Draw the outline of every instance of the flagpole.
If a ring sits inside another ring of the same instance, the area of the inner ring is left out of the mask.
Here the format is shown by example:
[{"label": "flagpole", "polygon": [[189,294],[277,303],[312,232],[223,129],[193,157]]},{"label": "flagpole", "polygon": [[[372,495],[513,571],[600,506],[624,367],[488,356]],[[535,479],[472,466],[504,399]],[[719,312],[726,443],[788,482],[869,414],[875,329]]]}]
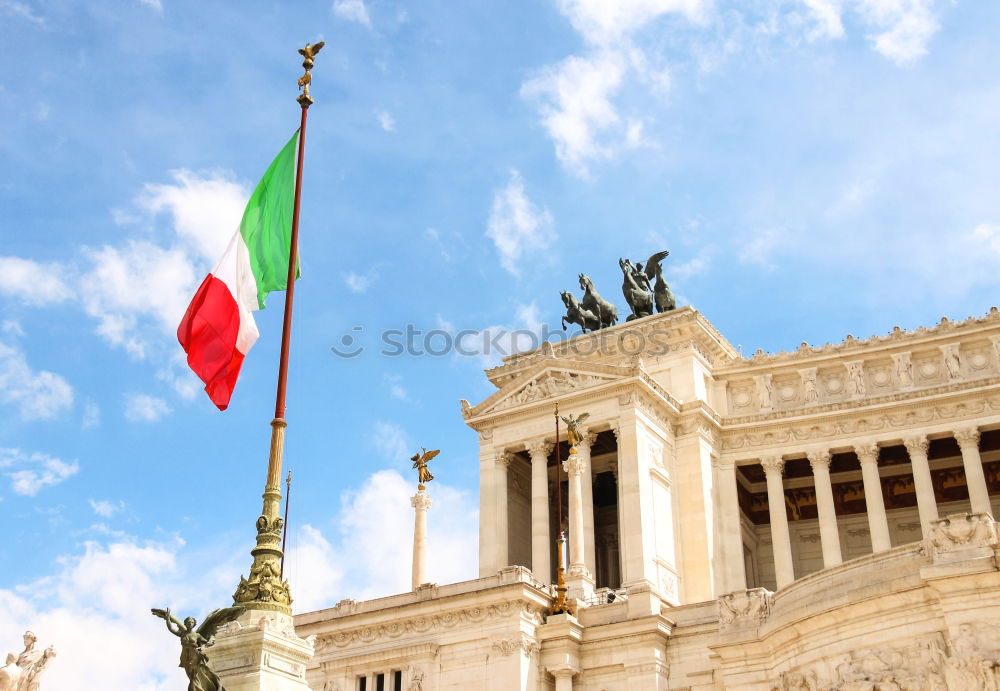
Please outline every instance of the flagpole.
[{"label": "flagpole", "polygon": [[260,609],[280,612],[290,615],[292,600],[288,584],[283,578],[283,535],[284,520],[279,516],[281,495],[280,486],[286,423],[285,407],[292,312],[298,251],[298,234],[305,140],[308,109],[314,102],[309,93],[314,56],[325,45],[321,42],[314,45],[308,44],[298,52],[305,57],[302,65],[306,73],[297,81],[302,91],[297,98],[301,112],[288,267],[274,417],[271,422],[272,432],[262,511],[256,522],[257,532],[256,546],[251,552],[254,559],[249,576],[241,579],[234,596],[234,603],[244,605],[249,609]]},{"label": "flagpole", "polygon": [[281,545],[282,553],[280,565],[280,572],[279,576],[283,578],[287,538],[288,520],[290,497],[291,471],[289,470],[285,481],[286,485],[283,532]]},{"label": "flagpole", "polygon": [[559,424],[558,403],[555,407],[555,452],[558,535],[557,540],[557,569],[556,600],[549,609],[550,614],[574,613],[573,608],[567,601],[566,596],[567,589],[565,584],[564,547],[565,542],[562,527],[562,513],[560,445],[559,436]]}]

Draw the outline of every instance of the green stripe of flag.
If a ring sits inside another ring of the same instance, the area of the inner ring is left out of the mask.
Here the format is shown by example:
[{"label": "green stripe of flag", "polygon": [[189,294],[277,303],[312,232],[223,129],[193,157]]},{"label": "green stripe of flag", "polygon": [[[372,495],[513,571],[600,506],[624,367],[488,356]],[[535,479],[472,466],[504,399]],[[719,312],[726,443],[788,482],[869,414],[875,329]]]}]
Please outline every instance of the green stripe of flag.
[{"label": "green stripe of flag", "polygon": [[[240,232],[249,251],[251,268],[257,285],[257,296],[259,308],[263,310],[268,292],[286,289],[293,208],[296,154],[299,131],[297,130],[270,165],[254,191],[246,207],[240,226]],[[296,279],[300,274],[300,267],[296,266]]]}]

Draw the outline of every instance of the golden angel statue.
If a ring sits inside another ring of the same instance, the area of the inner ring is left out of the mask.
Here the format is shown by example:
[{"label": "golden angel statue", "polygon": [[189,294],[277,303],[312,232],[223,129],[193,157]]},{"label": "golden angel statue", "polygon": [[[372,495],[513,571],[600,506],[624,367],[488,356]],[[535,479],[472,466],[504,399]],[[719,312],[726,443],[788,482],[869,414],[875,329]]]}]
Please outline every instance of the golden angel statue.
[{"label": "golden angel statue", "polygon": [[413,464],[413,468],[418,471],[418,482],[421,487],[434,478],[427,467],[427,463],[439,454],[441,450],[434,450],[428,451],[422,447],[422,451],[411,457]]},{"label": "golden angel statue", "polygon": [[583,435],[579,427],[584,421],[590,417],[590,413],[584,413],[575,418],[572,416],[561,416],[562,421],[567,425],[567,440],[571,449],[576,447],[579,442],[583,440]]},{"label": "golden angel statue", "polygon": [[201,625],[195,630],[196,620],[192,617],[186,617],[182,623],[167,609],[151,608],[152,615],[165,619],[167,630],[180,638],[182,647],[179,666],[185,670],[189,679],[188,691],[224,691],[221,681],[208,665],[208,658],[203,649],[214,645],[214,635],[223,624],[233,621],[243,614],[245,609],[242,605],[228,608],[217,609],[207,616]]}]

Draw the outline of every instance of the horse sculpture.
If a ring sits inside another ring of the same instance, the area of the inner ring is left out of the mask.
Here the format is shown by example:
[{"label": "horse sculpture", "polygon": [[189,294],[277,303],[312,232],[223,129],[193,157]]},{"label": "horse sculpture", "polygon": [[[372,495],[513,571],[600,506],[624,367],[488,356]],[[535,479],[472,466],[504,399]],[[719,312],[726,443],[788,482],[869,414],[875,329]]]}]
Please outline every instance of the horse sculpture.
[{"label": "horse sculpture", "polygon": [[652,295],[647,291],[648,279],[642,271],[641,266],[633,266],[628,259],[620,259],[619,264],[623,274],[622,290],[627,303],[633,312],[627,317],[627,321],[652,315],[653,311],[653,302]]},{"label": "horse sculpture", "polygon": [[594,312],[584,309],[577,300],[574,295],[567,291],[562,291],[561,294],[562,299],[567,309],[567,314],[563,316],[561,321],[563,330],[567,330],[567,323],[580,325],[584,334],[589,330],[594,331],[601,327],[600,321]]},{"label": "horse sculpture", "polygon": [[579,278],[580,289],[584,290],[584,294],[581,304],[582,308],[593,313],[597,317],[600,329],[615,324],[618,320],[617,309],[615,305],[601,297],[594,287],[592,280],[587,275],[580,273]]}]

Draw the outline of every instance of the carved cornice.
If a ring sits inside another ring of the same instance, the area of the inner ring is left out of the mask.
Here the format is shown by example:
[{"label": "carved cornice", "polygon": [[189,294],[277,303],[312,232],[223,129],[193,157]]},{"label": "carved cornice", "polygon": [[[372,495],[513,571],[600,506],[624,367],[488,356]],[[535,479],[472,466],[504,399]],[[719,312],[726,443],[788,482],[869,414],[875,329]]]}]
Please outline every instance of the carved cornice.
[{"label": "carved cornice", "polygon": [[925,401],[922,405],[912,404],[885,410],[860,409],[851,414],[827,418],[814,416],[779,425],[756,425],[748,429],[733,429],[727,425],[723,426],[722,438],[724,451],[753,451],[760,448],[787,446],[800,446],[826,440],[832,442],[859,437],[868,438],[879,432],[896,436],[909,436],[915,429],[924,428],[935,423],[947,423],[979,418],[1000,413],[1000,394],[983,396],[981,392],[970,392],[969,396],[955,402]]},{"label": "carved cornice", "polygon": [[886,336],[872,336],[866,339],[857,339],[850,335],[841,343],[815,347],[803,342],[796,351],[783,351],[773,354],[767,354],[759,350],[751,357],[738,360],[724,367],[724,374],[760,365],[778,366],[821,356],[839,356],[876,349],[899,347],[910,345],[921,340],[932,340],[971,333],[983,328],[1000,326],[1000,310],[993,306],[986,315],[981,317],[970,317],[960,322],[952,322],[946,318],[942,318],[938,325],[928,328],[923,326],[913,330],[904,330],[897,326]]},{"label": "carved cornice", "polygon": [[395,639],[407,634],[417,634],[442,629],[450,629],[462,626],[475,626],[489,620],[520,616],[538,625],[544,623],[543,608],[516,600],[479,607],[472,607],[407,618],[380,624],[362,626],[317,636],[317,651],[327,647],[344,648],[352,644],[365,645],[388,639]]}]

